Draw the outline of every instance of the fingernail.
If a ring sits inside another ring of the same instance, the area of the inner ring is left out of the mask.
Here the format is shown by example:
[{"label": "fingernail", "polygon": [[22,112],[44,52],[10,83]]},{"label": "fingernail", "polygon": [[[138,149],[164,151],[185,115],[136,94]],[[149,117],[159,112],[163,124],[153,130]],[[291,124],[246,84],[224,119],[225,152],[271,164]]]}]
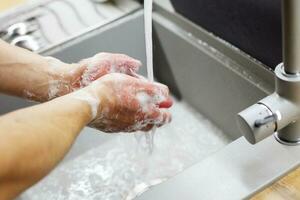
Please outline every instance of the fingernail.
[{"label": "fingernail", "polygon": [[173,103],[173,101],[169,96],[168,99],[165,101],[160,103],[159,106],[161,108],[168,108],[172,107]]}]

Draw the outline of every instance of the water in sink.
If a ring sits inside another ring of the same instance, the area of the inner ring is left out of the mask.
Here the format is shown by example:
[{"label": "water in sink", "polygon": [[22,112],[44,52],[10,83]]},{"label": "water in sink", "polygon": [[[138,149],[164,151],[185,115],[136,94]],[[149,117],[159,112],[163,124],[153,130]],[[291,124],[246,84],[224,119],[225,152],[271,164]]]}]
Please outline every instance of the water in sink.
[{"label": "water in sink", "polygon": [[200,161],[211,154],[217,151],[231,141],[223,133],[204,117],[189,107],[186,103],[175,101],[175,105],[171,110],[173,117],[173,123],[157,130],[155,137],[155,147],[153,153],[149,155],[143,151],[138,150],[140,147],[133,136],[129,134],[120,134],[116,135],[111,139],[79,156],[74,159],[64,163],[57,168],[46,178],[24,194],[22,199],[39,200],[78,200],[115,200],[132,199],[137,195],[152,186],[160,183],[175,175],[193,164]]}]

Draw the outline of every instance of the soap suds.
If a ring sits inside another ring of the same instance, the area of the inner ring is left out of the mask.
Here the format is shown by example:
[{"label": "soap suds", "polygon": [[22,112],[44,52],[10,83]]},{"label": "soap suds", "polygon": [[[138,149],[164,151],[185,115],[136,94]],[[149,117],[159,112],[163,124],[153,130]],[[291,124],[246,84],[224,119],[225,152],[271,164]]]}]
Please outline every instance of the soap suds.
[{"label": "soap suds", "polygon": [[89,93],[85,91],[80,90],[71,94],[71,98],[72,98],[83,101],[88,103],[91,109],[92,119],[92,120],[96,118],[97,116],[98,110],[100,103],[100,98],[96,97],[95,97]]},{"label": "soap suds", "polygon": [[82,86],[86,86],[88,85],[98,77],[108,74],[113,73],[119,73],[131,75],[135,74],[138,70],[141,65],[141,62],[123,54],[99,53],[90,58],[85,59],[79,63],[84,66],[86,66],[86,69],[82,76],[81,84]]},{"label": "soap suds", "polygon": [[150,111],[149,106],[152,102],[151,101],[152,98],[145,92],[141,92],[136,95],[136,96],[139,102],[142,109],[142,111],[146,113]]},{"label": "soap suds", "polygon": [[59,94],[62,82],[61,80],[49,80],[48,83],[48,99],[50,100],[55,98],[58,97],[58,93]]}]

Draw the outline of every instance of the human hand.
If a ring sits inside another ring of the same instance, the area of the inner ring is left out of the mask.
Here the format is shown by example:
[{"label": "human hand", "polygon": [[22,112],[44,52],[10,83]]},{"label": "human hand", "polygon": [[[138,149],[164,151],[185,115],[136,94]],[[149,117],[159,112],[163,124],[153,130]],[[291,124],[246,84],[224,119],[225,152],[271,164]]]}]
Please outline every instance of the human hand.
[{"label": "human hand", "polygon": [[78,63],[74,64],[68,64],[64,63],[57,59],[50,57],[46,57],[47,67],[45,70],[47,75],[46,83],[35,87],[31,92],[26,94],[28,98],[33,97],[41,101],[47,101],[52,99],[72,92],[89,85],[90,83],[103,76],[110,73],[122,73],[127,74],[132,76],[136,76],[136,73],[141,65],[141,62],[130,57],[122,54],[100,53],[90,58],[85,59]]},{"label": "human hand", "polygon": [[151,129],[155,126],[159,127],[171,121],[171,114],[166,110],[172,106],[172,101],[169,95],[169,91],[167,86],[157,83],[150,82],[145,79],[141,79],[122,74],[115,73],[106,75],[95,81],[87,87],[72,94],[71,93],[72,98],[79,99],[88,102],[91,107],[93,117],[89,125],[89,126],[108,133],[127,132],[132,132],[140,130],[147,131]]}]

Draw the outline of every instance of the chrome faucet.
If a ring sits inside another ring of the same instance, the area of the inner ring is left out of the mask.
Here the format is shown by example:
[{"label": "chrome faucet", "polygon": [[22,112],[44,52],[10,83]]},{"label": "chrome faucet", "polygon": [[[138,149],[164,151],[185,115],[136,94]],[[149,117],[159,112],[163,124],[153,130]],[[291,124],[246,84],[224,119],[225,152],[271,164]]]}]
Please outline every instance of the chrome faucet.
[{"label": "chrome faucet", "polygon": [[285,145],[300,145],[300,0],[282,0],[283,34],[283,63],[278,65],[275,70],[275,74],[276,78],[275,82],[276,88],[274,93],[267,97],[261,100],[256,104],[246,109],[238,114],[238,123],[246,139],[252,144],[254,144],[273,134],[275,135],[276,140]]}]

